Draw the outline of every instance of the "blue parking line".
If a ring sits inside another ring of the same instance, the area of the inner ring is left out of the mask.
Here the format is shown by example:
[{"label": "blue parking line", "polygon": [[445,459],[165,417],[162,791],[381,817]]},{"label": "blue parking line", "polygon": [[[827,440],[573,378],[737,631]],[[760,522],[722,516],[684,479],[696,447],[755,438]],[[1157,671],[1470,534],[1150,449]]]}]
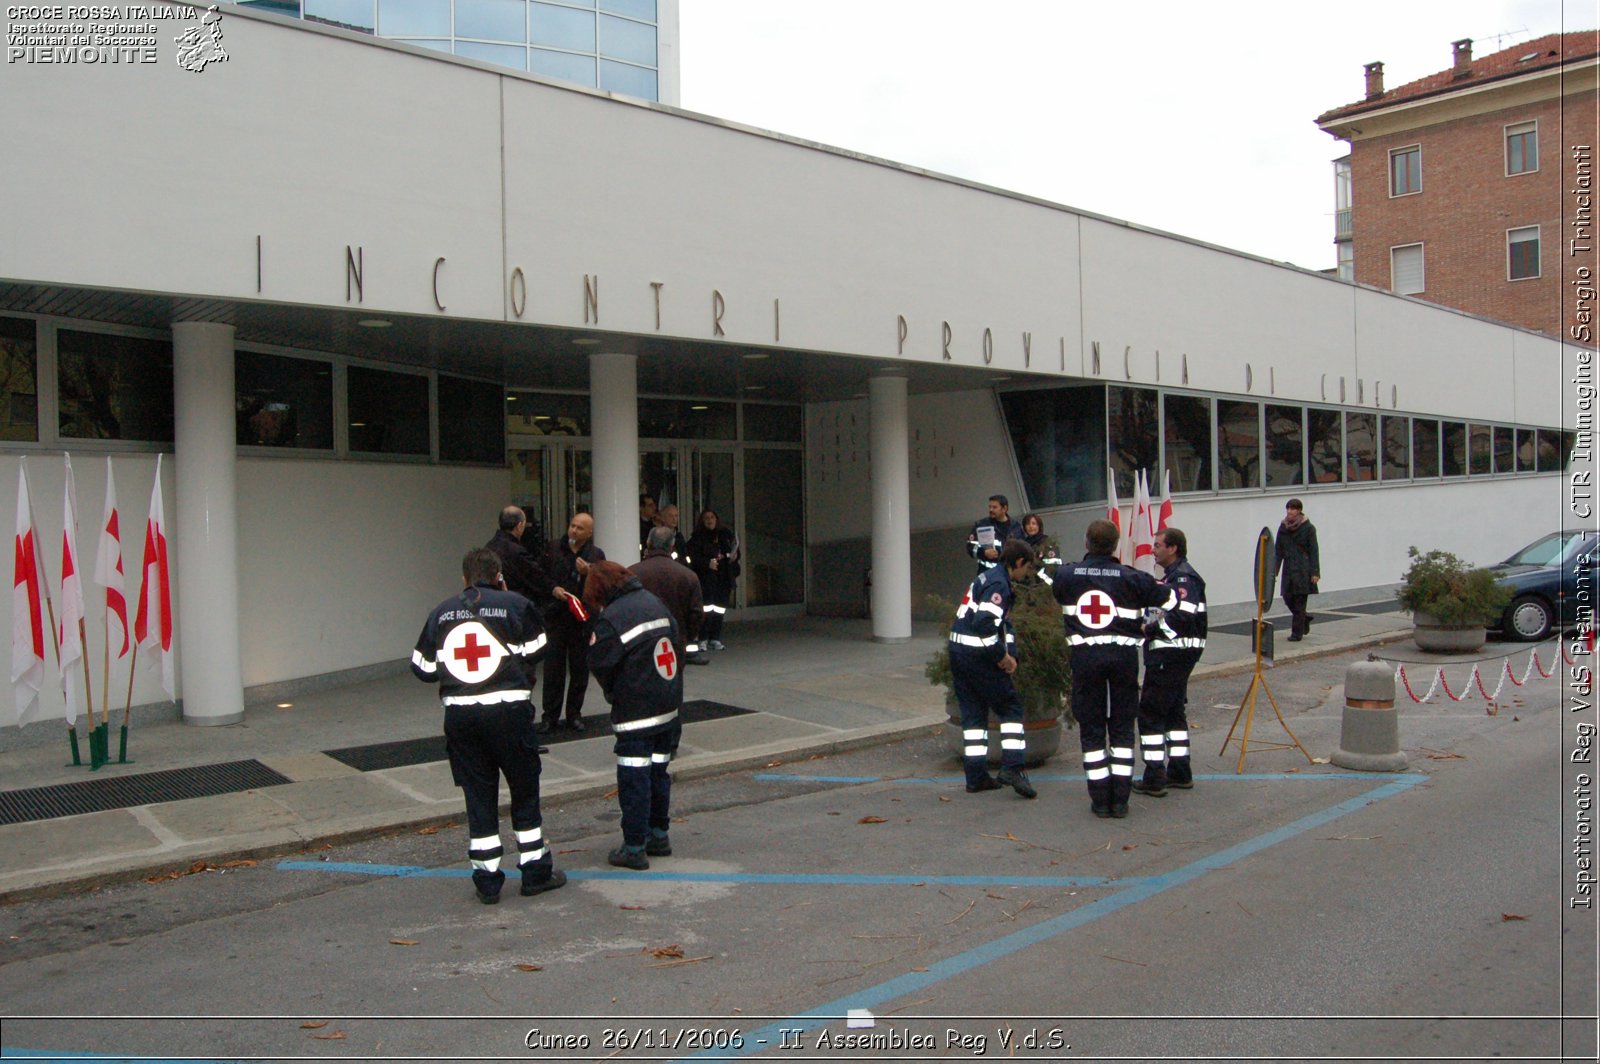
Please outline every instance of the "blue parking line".
[{"label": "blue parking line", "polygon": [[[569,880],[611,880],[698,883],[863,886],[904,885],[1000,886],[1058,888],[1119,887],[1142,881],[1141,877],[1118,878],[1069,876],[944,875],[902,875],[799,874],[594,870],[567,870]],[[464,867],[432,868],[355,863],[300,861],[281,861],[274,867],[278,870],[342,873],[384,877],[464,878],[471,876],[471,870]]]},{"label": "blue parking line", "polygon": [[1382,800],[1399,794],[1428,778],[1420,773],[1391,776],[1392,782],[1200,859],[1169,873],[1128,882],[1128,887],[1069,912],[929,965],[926,971],[909,973],[815,1007],[788,1019],[748,1032],[741,1051],[708,1050],[686,1059],[729,1060],[762,1051],[780,1043],[782,1031],[809,1033],[844,1018],[851,1009],[870,1009],[999,960],[1177,887]]}]

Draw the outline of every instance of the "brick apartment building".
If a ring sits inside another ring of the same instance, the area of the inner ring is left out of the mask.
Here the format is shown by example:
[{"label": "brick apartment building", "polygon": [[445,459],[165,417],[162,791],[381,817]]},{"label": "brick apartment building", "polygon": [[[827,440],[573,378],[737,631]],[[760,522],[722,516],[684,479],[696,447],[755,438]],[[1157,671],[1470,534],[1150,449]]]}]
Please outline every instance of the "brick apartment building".
[{"label": "brick apartment building", "polygon": [[1552,335],[1561,334],[1563,264],[1576,205],[1565,192],[1572,183],[1574,146],[1596,147],[1600,33],[1588,31],[1548,35],[1475,59],[1471,40],[1455,41],[1453,67],[1393,89],[1385,89],[1382,62],[1366,64],[1366,98],[1328,111],[1316,120],[1322,130],[1350,144],[1349,156],[1336,162],[1338,275]]}]

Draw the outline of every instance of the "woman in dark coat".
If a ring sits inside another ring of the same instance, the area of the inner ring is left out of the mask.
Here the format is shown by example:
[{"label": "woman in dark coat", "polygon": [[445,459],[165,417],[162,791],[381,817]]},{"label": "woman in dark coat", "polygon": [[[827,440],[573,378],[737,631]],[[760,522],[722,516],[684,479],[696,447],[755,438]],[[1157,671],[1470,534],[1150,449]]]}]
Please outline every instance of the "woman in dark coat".
[{"label": "woman in dark coat", "polygon": [[1277,567],[1281,574],[1280,592],[1292,615],[1290,641],[1299,641],[1309,632],[1311,617],[1307,612],[1308,595],[1316,593],[1320,575],[1320,559],[1315,527],[1305,518],[1301,499],[1294,498],[1287,501],[1285,518],[1278,529],[1275,542]]},{"label": "woman in dark coat", "polygon": [[739,570],[739,544],[732,531],[722,525],[715,510],[707,509],[701,512],[696,528],[687,543],[688,562],[701,581],[704,617],[700,632],[700,644],[705,650],[719,651],[725,649],[719,637]]}]

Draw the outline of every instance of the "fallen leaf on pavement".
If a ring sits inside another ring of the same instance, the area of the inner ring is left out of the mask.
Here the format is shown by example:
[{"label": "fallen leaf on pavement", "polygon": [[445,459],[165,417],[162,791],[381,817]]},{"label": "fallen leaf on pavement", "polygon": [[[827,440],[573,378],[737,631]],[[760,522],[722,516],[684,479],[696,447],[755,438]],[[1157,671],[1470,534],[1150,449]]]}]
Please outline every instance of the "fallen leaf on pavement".
[{"label": "fallen leaf on pavement", "polygon": [[647,965],[647,968],[663,968],[703,962],[712,959],[712,955],[706,955],[692,958],[683,958],[668,960]]},{"label": "fallen leaf on pavement", "polygon": [[870,815],[862,817],[858,820],[858,824],[868,824],[887,823],[886,818]]},{"label": "fallen leaf on pavement", "polygon": [[783,763],[781,760],[775,760],[765,764],[764,768],[774,768],[781,767]]},{"label": "fallen leaf on pavement", "polygon": [[542,966],[528,963],[518,963],[514,965],[515,969],[524,972],[536,972],[544,970]]},{"label": "fallen leaf on pavement", "polygon": [[438,833],[440,826],[431,826],[419,829],[416,833],[419,835],[430,836]]},{"label": "fallen leaf on pavement", "polygon": [[1136,844],[1126,844],[1121,848],[1124,852],[1132,850],[1136,848]]},{"label": "fallen leaf on pavement", "polygon": [[259,864],[256,860],[248,859],[238,859],[223,863],[220,867],[225,869],[238,868],[255,867]]},{"label": "fallen leaf on pavement", "polygon": [[341,1030],[336,1030],[327,1034],[314,1034],[310,1036],[314,1039],[321,1040],[345,1040],[346,1034]]},{"label": "fallen leaf on pavement", "polygon": [[674,944],[671,945],[653,948],[646,947],[641,951],[659,958],[680,958],[684,956],[684,951],[682,945]]},{"label": "fallen leaf on pavement", "polygon": [[309,1021],[300,1025],[302,1029],[319,1029],[326,1026],[329,1021]]},{"label": "fallen leaf on pavement", "polygon": [[925,967],[914,967],[910,970],[913,972],[923,973],[928,971],[929,969]]},{"label": "fallen leaf on pavement", "polygon": [[943,802],[949,802],[953,800],[950,797],[941,795],[942,796],[938,796],[938,801]]},{"label": "fallen leaf on pavement", "polygon": [[394,939],[389,940],[390,944],[401,946],[412,946],[418,944],[420,940],[394,938]]},{"label": "fallen leaf on pavement", "polygon": [[1528,919],[1525,915],[1502,913],[1502,921],[1524,921]]}]

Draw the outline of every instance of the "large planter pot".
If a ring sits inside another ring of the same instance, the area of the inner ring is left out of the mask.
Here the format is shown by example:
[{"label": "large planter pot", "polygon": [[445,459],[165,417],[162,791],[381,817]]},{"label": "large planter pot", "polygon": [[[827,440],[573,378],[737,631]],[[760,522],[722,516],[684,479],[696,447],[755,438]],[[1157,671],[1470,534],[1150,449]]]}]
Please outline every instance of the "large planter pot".
[{"label": "large planter pot", "polygon": [[1479,650],[1485,645],[1487,637],[1486,629],[1482,623],[1466,625],[1441,625],[1433,615],[1418,611],[1413,614],[1413,638],[1420,650],[1436,653],[1469,653]]},{"label": "large planter pot", "polygon": [[[1044,763],[1058,752],[1061,740],[1062,728],[1060,716],[1045,720],[1025,720],[1024,725],[1024,763],[1028,768]],[[958,760],[963,760],[965,744],[958,706],[953,697],[947,697],[947,718],[944,729],[948,745],[953,757]],[[1001,763],[1001,735],[997,721],[991,716],[987,732],[987,764],[998,767]]]}]

